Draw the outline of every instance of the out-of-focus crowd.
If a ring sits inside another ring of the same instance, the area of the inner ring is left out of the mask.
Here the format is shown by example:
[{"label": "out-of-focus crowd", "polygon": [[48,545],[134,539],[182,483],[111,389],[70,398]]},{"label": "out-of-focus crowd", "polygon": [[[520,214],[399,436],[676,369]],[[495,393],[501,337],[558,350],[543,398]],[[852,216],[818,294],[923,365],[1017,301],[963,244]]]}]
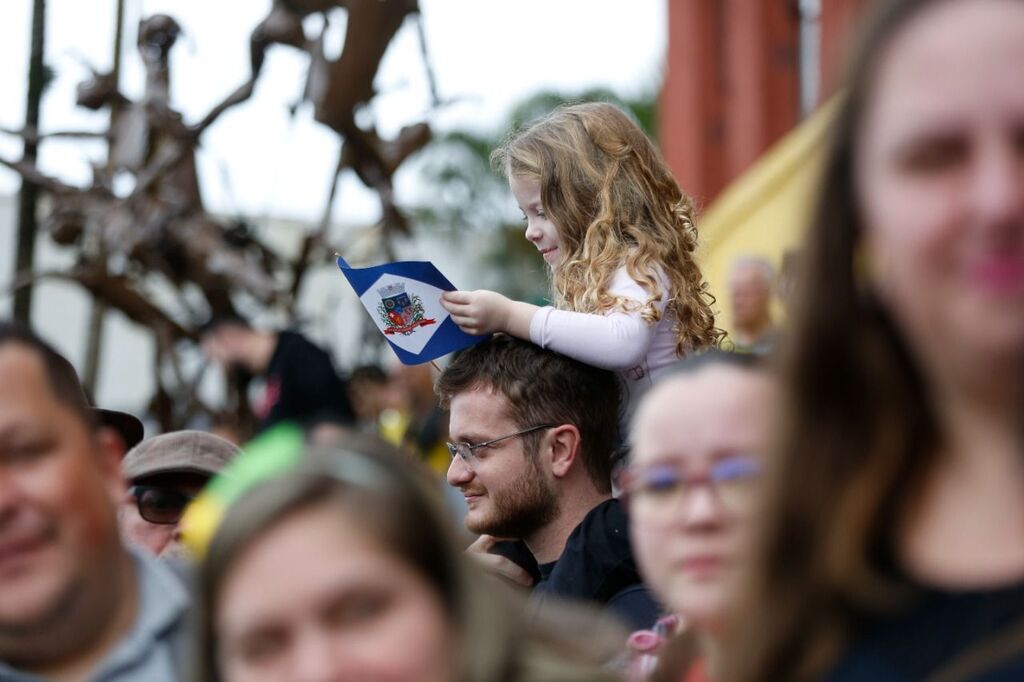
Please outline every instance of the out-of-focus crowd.
[{"label": "out-of-focus crowd", "polygon": [[537,307],[488,291],[446,292],[440,301],[456,325],[483,338],[439,368],[360,366],[339,379],[328,355],[297,332],[253,329],[240,319],[214,319],[203,329],[203,351],[228,371],[241,369],[263,380],[256,437],[239,448],[237,432],[179,431],[146,438],[136,417],[90,405],[72,365],[32,331],[0,322],[0,681],[304,680],[465,682],[606,680],[683,682],[1024,680],[1024,3],[1019,0],[885,0],[853,53],[783,322],[772,317],[773,268],[755,254],[735,262],[728,284],[733,334],[724,338],[698,264],[694,211],[649,140],[623,112],[608,104],[569,105],[511,135],[493,157],[524,214],[526,234],[550,267],[553,305]]}]

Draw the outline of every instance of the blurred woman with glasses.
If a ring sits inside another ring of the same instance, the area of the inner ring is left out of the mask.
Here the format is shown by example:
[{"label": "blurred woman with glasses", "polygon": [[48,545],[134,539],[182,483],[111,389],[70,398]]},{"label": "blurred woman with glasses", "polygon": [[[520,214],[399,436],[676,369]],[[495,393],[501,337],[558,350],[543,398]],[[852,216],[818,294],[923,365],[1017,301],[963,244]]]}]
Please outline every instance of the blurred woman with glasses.
[{"label": "blurred woman with glasses", "polygon": [[[632,679],[643,679],[657,666],[659,679],[693,682],[709,679],[709,673],[717,667],[718,643],[731,611],[734,579],[747,538],[776,398],[775,385],[765,370],[758,368],[756,356],[712,351],[683,362],[679,371],[657,384],[641,403],[633,425],[632,461],[620,479],[630,515],[632,539],[642,575],[672,614],[653,632],[634,633],[629,644],[639,655]],[[683,634],[663,648],[661,640],[678,632]]]},{"label": "blurred woman with glasses", "polygon": [[766,501],[745,591],[723,659],[730,681],[1024,680],[1024,444],[1021,437],[1024,377],[1024,3],[1020,0],[888,0],[866,29],[843,91],[810,229],[782,377],[784,412],[775,470],[766,473]]}]

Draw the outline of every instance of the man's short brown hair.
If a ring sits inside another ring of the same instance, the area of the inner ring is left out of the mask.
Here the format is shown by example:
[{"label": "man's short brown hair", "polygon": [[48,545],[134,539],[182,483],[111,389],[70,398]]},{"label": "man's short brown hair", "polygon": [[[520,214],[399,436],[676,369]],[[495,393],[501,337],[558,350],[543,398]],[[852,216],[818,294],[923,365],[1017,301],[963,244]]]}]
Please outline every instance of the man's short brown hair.
[{"label": "man's short brown hair", "polygon": [[[490,388],[506,398],[510,417],[521,430],[542,424],[571,424],[577,428],[581,437],[581,450],[586,470],[599,491],[609,493],[613,452],[619,441],[619,420],[620,390],[616,377],[609,371],[596,368],[514,337],[499,334],[460,353],[438,379],[436,389],[443,407],[449,407],[452,399],[460,393],[479,388]],[[544,432],[539,431],[523,436],[525,452],[535,454]]]}]

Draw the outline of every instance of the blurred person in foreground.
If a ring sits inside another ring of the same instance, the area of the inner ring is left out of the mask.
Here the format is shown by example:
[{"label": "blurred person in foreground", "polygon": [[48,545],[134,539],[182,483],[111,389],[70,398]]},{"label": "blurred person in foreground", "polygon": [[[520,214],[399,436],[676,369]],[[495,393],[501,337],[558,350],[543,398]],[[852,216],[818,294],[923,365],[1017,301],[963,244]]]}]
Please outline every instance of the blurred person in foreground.
[{"label": "blurred person in foreground", "polygon": [[205,355],[228,371],[239,370],[265,381],[263,397],[253,407],[258,420],[257,433],[285,420],[308,424],[314,420],[333,419],[342,424],[353,424],[355,419],[345,384],[337,374],[329,354],[297,332],[257,330],[239,317],[221,317],[210,320],[202,329],[201,346]]},{"label": "blurred person in foreground", "polygon": [[184,648],[188,596],[178,577],[156,559],[125,549],[118,534],[117,507],[126,494],[121,471],[121,439],[108,427],[101,426],[88,406],[72,365],[34,334],[10,323],[0,323],[0,678],[6,682],[38,682],[43,679],[112,682],[184,680]]},{"label": "blurred person in foreground", "polygon": [[124,541],[162,558],[177,558],[187,556],[187,551],[181,540],[180,521],[185,508],[211,479],[221,471],[239,452],[238,448],[226,440],[205,432],[187,430],[168,433],[145,440],[127,453],[121,465],[123,475],[129,485],[127,497],[121,506],[119,520]]},{"label": "blurred person in foreground", "polygon": [[613,679],[593,662],[602,646],[599,627],[576,632],[546,633],[527,627],[502,584],[492,583],[465,560],[427,473],[402,455],[377,452],[371,455],[339,449],[308,452],[298,468],[278,479],[258,484],[232,506],[212,541],[200,572],[204,608],[199,635],[201,682],[304,680],[399,682],[564,682]]},{"label": "blurred person in foreground", "polygon": [[655,631],[640,631],[631,636],[630,646],[638,655],[633,679],[642,680],[658,666],[658,680],[701,682],[714,678],[720,639],[733,607],[733,583],[750,538],[758,484],[770,438],[777,396],[776,386],[755,355],[710,351],[682,362],[678,371],[665,377],[642,400],[633,422],[631,462],[620,478],[629,513],[632,537],[640,572],[672,615],[662,619]]},{"label": "blurred person in foreground", "polygon": [[472,555],[507,578],[533,589],[534,600],[540,604],[548,597],[583,600],[602,605],[633,627],[650,627],[657,619],[661,610],[640,577],[630,548],[628,520],[619,501],[611,496],[612,452],[618,441],[619,387],[615,375],[511,336],[497,335],[460,353],[440,376],[437,385],[442,404],[451,408],[451,430],[449,484],[460,489],[467,502],[466,528],[481,537],[469,548]]},{"label": "blurred person in foreground", "polygon": [[735,260],[731,267],[729,281],[729,294],[732,316],[732,332],[730,336],[737,351],[761,354],[768,354],[776,345],[778,333],[772,319],[771,304],[775,278],[774,270],[767,260],[759,257],[745,256]]},{"label": "blurred person in foreground", "polygon": [[775,471],[768,473],[763,522],[733,634],[722,658],[729,681],[1019,680],[1024,678],[1024,448],[1021,437],[1024,378],[1024,3],[1019,0],[903,0],[883,3],[859,45],[839,108],[809,237],[783,371],[784,414]]}]

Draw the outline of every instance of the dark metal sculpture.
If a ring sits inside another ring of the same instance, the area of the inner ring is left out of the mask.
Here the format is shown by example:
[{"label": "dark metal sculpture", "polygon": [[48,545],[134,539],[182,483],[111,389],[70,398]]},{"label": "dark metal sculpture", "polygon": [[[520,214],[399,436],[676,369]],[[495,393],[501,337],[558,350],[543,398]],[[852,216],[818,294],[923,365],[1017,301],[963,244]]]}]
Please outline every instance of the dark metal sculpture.
[{"label": "dark metal sculpture", "polygon": [[[107,163],[93,168],[93,179],[88,187],[74,187],[45,174],[31,163],[1,159],[0,163],[51,194],[52,210],[42,225],[57,243],[75,249],[78,263],[66,272],[17,273],[15,288],[45,277],[75,281],[100,301],[153,332],[157,342],[156,393],[150,407],[164,429],[179,428],[198,411],[209,411],[194,395],[198,378],[186,379],[181,369],[178,344],[197,340],[196,324],[210,315],[237,314],[235,303],[243,297],[256,307],[280,309],[293,318],[295,299],[308,267],[331,251],[324,242],[330,218],[330,199],[319,228],[307,237],[296,260],[286,263],[240,223],[227,226],[205,212],[194,159],[202,134],[226,111],[250,98],[271,45],[287,45],[309,53],[310,63],[304,98],[312,102],[315,118],[342,137],[342,149],[331,187],[333,196],[339,172],[348,167],[381,197],[386,257],[390,256],[390,236],[409,233],[409,225],[393,199],[392,177],[401,163],[431,139],[426,121],[404,128],[395,140],[382,140],[373,128],[365,129],[356,124],[356,111],[374,98],[373,83],[384,51],[408,15],[418,12],[416,0],[274,0],[271,10],[250,35],[251,75],[195,124],[186,122],[170,101],[169,54],[182,30],[170,16],[157,14],[140,22],[137,45],[146,70],[146,87],[141,101],[133,101],[118,91],[114,77],[97,71],[77,88],[77,104],[91,109],[112,108],[111,124],[107,131],[41,133],[33,129],[6,131],[34,141],[57,136],[100,137],[110,142]],[[341,8],[348,11],[345,44],[336,60],[326,59],[322,42],[332,11]],[[155,302],[151,292],[156,279],[170,284],[180,303],[172,310]],[[302,21],[313,13],[324,18],[320,33],[307,37]],[[243,385],[237,385],[234,400],[243,421],[247,410]],[[187,292],[201,291],[205,310],[198,310]]]},{"label": "dark metal sculpture", "polygon": [[[301,250],[299,262],[305,263],[310,254],[323,247],[338,176],[347,168],[351,168],[365,185],[375,190],[380,199],[383,218],[385,258],[391,259],[390,244],[394,234],[410,234],[408,222],[394,201],[392,178],[399,164],[430,142],[430,129],[426,122],[406,126],[395,140],[382,140],[374,129],[365,130],[355,123],[356,111],[368,104],[375,94],[373,83],[386,48],[408,15],[418,13],[418,2],[412,0],[274,0],[270,12],[251,34],[250,44],[253,81],[259,76],[268,48],[274,45],[292,46],[309,54],[311,62],[302,98],[312,102],[315,119],[334,130],[341,138],[342,146],[320,228],[308,237]],[[344,8],[348,11],[344,45],[338,59],[330,60],[324,54],[323,39],[329,25],[330,9]],[[303,19],[313,14],[321,14],[325,20],[319,33],[311,38],[304,32]],[[305,270],[304,264],[297,268],[292,293],[298,293]],[[428,76],[433,80],[428,64]],[[439,104],[435,95],[434,107]]]}]

